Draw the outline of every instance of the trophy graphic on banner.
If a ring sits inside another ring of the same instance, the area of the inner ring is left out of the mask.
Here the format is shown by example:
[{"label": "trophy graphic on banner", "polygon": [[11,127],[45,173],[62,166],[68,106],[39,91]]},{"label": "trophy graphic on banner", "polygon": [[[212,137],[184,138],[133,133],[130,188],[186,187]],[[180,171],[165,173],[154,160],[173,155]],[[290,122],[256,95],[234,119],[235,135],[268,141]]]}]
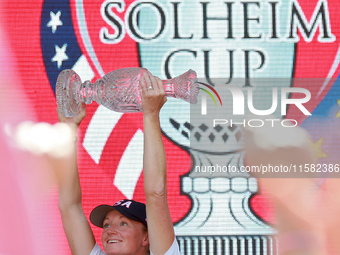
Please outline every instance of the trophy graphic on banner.
[{"label": "trophy graphic on banner", "polygon": [[[121,112],[137,112],[142,111],[141,88],[139,82],[142,76],[147,70],[143,68],[122,68],[108,73],[103,78],[98,80],[93,84],[89,81],[81,82],[79,75],[72,70],[68,69],[62,71],[58,76],[56,88],[56,96],[58,107],[62,114],[68,117],[72,117],[79,113],[82,103],[91,104],[93,100],[111,110]],[[196,82],[196,74],[193,70],[189,70],[181,75],[172,79],[164,80],[163,83],[165,91],[165,95],[169,97],[179,98],[190,103],[197,103],[198,85]]]},{"label": "trophy graphic on banner", "polygon": [[[196,105],[188,105],[187,115],[176,112],[161,112],[161,123],[162,129],[170,138],[174,142],[183,148],[187,148],[192,160],[191,170],[181,178],[181,192],[187,195],[192,202],[191,209],[187,215],[175,224],[175,233],[180,246],[181,254],[193,255],[200,254],[244,254],[277,255],[278,246],[274,229],[257,216],[250,206],[251,197],[258,192],[257,180],[247,172],[242,172],[244,154],[243,149],[244,144],[242,123],[244,117],[230,117],[233,106],[231,100],[223,100],[230,97],[228,90],[224,95],[218,90],[223,102],[223,107],[215,104],[208,94],[202,92]],[[233,119],[232,125],[224,120],[223,124],[213,124],[218,118],[222,123],[221,114],[224,118]],[[202,106],[206,104],[208,111],[206,115],[201,114]],[[239,79],[240,83],[244,84],[244,79]],[[207,94],[206,103],[202,101]],[[264,98],[269,96],[264,94]]]},{"label": "trophy graphic on banner", "polygon": [[[244,79],[238,88],[270,89],[273,84],[263,83],[253,84],[251,78],[291,78],[294,62],[294,42],[269,39],[273,27],[267,22],[256,23],[255,19],[266,21],[271,17],[267,7],[276,7],[260,0],[259,5],[248,3],[227,3],[220,0],[204,2],[193,0],[177,2],[170,5],[166,0],[161,0],[156,2],[166,10],[166,26],[162,27],[162,16],[152,4],[138,10],[138,29],[150,38],[157,36],[156,31],[164,32],[155,40],[146,40],[136,39],[143,66],[148,67],[153,74],[169,78],[183,72],[188,67],[194,69],[200,78],[206,78],[202,83],[207,83],[216,78],[226,87],[237,79]],[[242,168],[243,164],[242,125],[229,125],[211,126],[211,118],[196,118],[192,106],[183,104],[180,100],[170,99],[161,111],[161,128],[165,135],[174,143],[191,154],[192,165],[187,174],[181,177],[181,193],[187,195],[191,201],[191,207],[187,214],[175,224],[175,231],[182,254],[188,255],[209,254],[241,254],[274,255],[278,253],[277,242],[274,235],[277,232],[253,211],[250,203],[251,199],[258,191],[258,184],[255,178],[246,173],[233,173],[211,174],[195,171],[207,167],[218,166]],[[280,1],[280,15],[273,14],[273,20],[280,22],[282,35],[287,27],[286,21],[289,11],[289,1]],[[257,107],[266,97],[256,94],[253,99]],[[243,122],[230,113],[222,117],[237,122]],[[207,116],[220,110],[213,105],[208,110]],[[291,87],[289,79],[281,83],[280,87]],[[248,24],[243,21],[250,17],[254,19]],[[276,111],[275,118],[283,118]],[[231,100],[222,104],[231,106]],[[262,109],[271,108],[266,105]],[[203,105],[199,101],[197,106]]]}]

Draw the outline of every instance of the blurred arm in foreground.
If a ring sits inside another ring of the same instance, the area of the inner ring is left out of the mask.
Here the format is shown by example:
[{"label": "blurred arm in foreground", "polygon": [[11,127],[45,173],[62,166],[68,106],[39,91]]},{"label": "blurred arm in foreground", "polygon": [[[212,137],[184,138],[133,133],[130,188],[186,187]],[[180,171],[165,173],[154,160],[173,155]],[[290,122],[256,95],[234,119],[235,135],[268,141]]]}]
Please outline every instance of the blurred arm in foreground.
[{"label": "blurred arm in foreground", "polygon": [[[318,209],[318,196],[316,183],[316,179],[310,175],[306,176],[292,173],[273,173],[269,175],[257,175],[259,186],[264,188],[269,194],[273,202],[277,212],[277,225],[279,245],[279,254],[290,255],[300,255],[304,254],[313,255],[317,255],[326,254],[324,246],[325,230],[320,217],[322,217]],[[304,129],[297,127],[283,128],[264,127],[262,128],[249,128],[245,129],[245,137],[246,141],[245,150],[245,165],[252,166],[268,165],[275,166],[283,166],[311,164],[316,162],[316,158],[307,133]]]}]

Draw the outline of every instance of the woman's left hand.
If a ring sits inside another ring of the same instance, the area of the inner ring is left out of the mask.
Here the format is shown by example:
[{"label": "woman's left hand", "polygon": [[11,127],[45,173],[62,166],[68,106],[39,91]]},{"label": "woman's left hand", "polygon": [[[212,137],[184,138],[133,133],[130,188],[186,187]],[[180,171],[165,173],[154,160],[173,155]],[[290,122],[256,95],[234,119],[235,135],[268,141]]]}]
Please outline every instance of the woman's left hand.
[{"label": "woman's left hand", "polygon": [[144,116],[149,115],[156,115],[158,116],[161,109],[164,104],[167,100],[165,96],[165,93],[163,83],[160,78],[157,77],[152,75],[149,71],[146,71],[141,79],[141,82],[140,82],[142,90],[142,108]]}]

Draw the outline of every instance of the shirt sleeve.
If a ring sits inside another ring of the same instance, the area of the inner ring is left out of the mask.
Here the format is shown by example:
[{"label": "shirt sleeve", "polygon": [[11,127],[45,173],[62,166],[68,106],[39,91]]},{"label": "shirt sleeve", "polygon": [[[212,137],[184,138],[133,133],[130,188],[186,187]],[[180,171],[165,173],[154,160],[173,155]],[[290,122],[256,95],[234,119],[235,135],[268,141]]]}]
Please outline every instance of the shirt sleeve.
[{"label": "shirt sleeve", "polygon": [[[176,237],[175,237],[174,241],[169,249],[164,255],[180,255],[179,247],[177,242]],[[150,255],[154,255],[153,254],[150,250]]]},{"label": "shirt sleeve", "polygon": [[101,249],[97,243],[96,243],[93,249],[90,254],[91,255],[106,255]]}]

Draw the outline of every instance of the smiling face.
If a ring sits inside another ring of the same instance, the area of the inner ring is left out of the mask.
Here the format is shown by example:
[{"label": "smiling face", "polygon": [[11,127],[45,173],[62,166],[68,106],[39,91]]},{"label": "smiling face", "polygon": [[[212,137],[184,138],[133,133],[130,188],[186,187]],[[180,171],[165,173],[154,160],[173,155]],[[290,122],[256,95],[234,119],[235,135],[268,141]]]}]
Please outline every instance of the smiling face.
[{"label": "smiling face", "polygon": [[103,222],[103,226],[102,239],[103,247],[107,255],[112,255],[117,254],[121,255],[136,254],[134,255],[140,254],[144,255],[148,249],[149,240],[148,239],[148,235],[142,223],[132,220],[126,217],[117,211],[113,210],[107,214]]}]

